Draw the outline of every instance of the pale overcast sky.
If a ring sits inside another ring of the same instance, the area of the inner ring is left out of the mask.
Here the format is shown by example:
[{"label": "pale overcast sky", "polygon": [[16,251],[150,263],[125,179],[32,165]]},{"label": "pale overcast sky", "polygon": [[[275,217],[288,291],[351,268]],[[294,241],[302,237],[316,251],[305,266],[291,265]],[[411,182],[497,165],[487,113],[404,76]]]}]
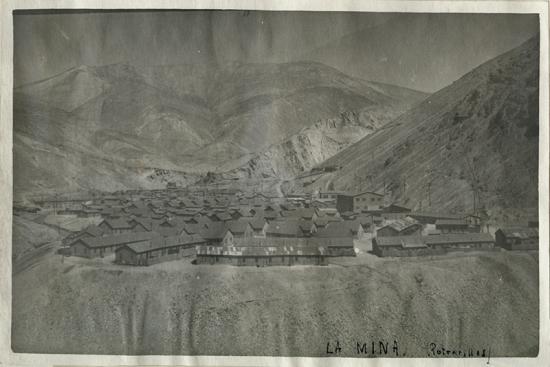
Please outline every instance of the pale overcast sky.
[{"label": "pale overcast sky", "polygon": [[343,72],[364,79],[384,82],[430,92],[440,89],[483,62],[518,45],[538,32],[538,15],[492,14],[427,14],[383,13],[307,12],[177,11],[115,11],[111,12],[73,13],[17,13],[14,17],[14,50],[15,84],[19,85],[42,79],[79,65],[99,65],[123,62],[138,65],[154,65],[190,63],[263,62],[318,61],[337,68]]}]

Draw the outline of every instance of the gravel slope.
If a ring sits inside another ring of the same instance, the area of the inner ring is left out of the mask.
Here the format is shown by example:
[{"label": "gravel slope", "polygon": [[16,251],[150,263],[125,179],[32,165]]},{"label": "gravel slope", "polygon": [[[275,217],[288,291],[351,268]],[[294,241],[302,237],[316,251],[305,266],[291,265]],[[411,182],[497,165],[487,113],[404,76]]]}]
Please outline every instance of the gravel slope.
[{"label": "gravel slope", "polygon": [[366,253],[352,259],[341,259],[327,267],[300,267],[242,268],[226,266],[195,266],[183,260],[142,268],[116,266],[106,262],[67,258],[62,263],[59,255],[45,254],[37,265],[16,275],[14,279],[12,346],[16,352],[120,354],[154,354],[326,356],[326,342],[338,339],[342,344],[344,355],[356,357],[356,342],[384,341],[398,340],[400,356],[427,356],[430,342],[440,343],[450,348],[491,348],[493,356],[535,356],[538,350],[538,254],[496,252],[429,259],[380,259]]}]

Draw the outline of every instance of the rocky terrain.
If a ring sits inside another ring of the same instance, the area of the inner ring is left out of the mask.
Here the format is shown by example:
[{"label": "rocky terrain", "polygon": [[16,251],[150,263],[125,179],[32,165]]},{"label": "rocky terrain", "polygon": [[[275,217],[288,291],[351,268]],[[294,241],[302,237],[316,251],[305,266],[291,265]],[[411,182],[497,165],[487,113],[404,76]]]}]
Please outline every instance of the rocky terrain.
[{"label": "rocky terrain", "polygon": [[341,167],[338,171],[324,175],[313,186],[326,187],[333,184],[336,189],[375,189],[388,192],[392,198],[416,209],[436,208],[440,209],[469,211],[483,209],[492,217],[504,217],[526,210],[536,216],[538,205],[538,80],[539,44],[537,36],[516,48],[478,67],[447,87],[434,94],[383,128],[340,152],[320,165],[320,167]]},{"label": "rocky terrain", "polygon": [[[150,67],[134,67],[125,63],[98,67],[81,66],[41,81],[19,87],[14,91],[14,119],[15,179],[16,195],[27,192],[76,191],[84,189],[111,191],[127,188],[145,188],[164,187],[168,181],[186,185],[208,171],[223,172],[238,169],[252,160],[261,160],[263,156],[300,154],[294,150],[302,149],[286,141],[311,136],[313,140],[334,135],[336,131],[323,127],[343,115],[359,115],[360,119],[351,123],[360,126],[343,133],[336,145],[341,148],[357,140],[377,126],[387,123],[427,95],[403,88],[355,79],[320,63],[297,62],[282,64],[182,65]],[[328,157],[317,149],[307,153],[309,157],[299,164],[281,162],[285,171],[306,169]],[[328,152],[335,152],[337,147],[330,147]],[[268,166],[265,173],[273,174]]]},{"label": "rocky terrain", "polygon": [[538,352],[538,259],[537,253],[513,253],[504,251],[480,254],[453,255],[436,258],[381,259],[363,252],[353,259],[337,259],[327,267],[286,267],[248,268],[227,266],[193,265],[188,261],[176,261],[144,268],[111,265],[107,258],[102,261],[70,257],[62,261],[60,256],[50,253],[35,261],[34,266],[21,270],[14,279],[12,345],[15,352],[56,353],[230,355],[326,356],[327,342],[341,341],[343,356],[365,358],[356,352],[356,342],[398,341],[400,357],[427,357],[432,342],[447,348],[491,348],[491,356],[536,356]]},{"label": "rocky terrain", "polygon": [[34,252],[34,250],[61,238],[61,234],[50,226],[37,223],[35,221],[19,216],[13,216],[13,235],[12,258],[16,261],[25,254]]}]

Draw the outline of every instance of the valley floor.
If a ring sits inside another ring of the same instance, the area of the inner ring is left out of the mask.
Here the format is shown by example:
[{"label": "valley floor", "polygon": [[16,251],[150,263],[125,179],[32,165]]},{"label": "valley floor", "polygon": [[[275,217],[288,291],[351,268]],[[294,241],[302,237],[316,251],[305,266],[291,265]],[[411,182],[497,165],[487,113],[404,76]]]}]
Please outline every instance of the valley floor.
[{"label": "valley floor", "polygon": [[327,356],[327,343],[339,342],[345,357],[376,357],[380,354],[357,354],[357,343],[390,342],[388,357],[394,356],[391,348],[397,341],[399,356],[427,357],[431,351],[430,342],[446,348],[491,349],[491,356],[535,356],[538,352],[539,316],[538,285],[538,254],[534,252],[513,252],[470,253],[428,258],[379,258],[367,252],[369,244],[359,243],[360,252],[356,258],[337,258],[328,266],[267,267],[263,268],[201,265],[192,265],[189,259],[142,267],[117,266],[111,263],[111,259],[93,260],[71,257],[63,258],[48,247],[16,270],[13,280],[13,307],[12,346],[15,352],[49,353],[231,355]]}]

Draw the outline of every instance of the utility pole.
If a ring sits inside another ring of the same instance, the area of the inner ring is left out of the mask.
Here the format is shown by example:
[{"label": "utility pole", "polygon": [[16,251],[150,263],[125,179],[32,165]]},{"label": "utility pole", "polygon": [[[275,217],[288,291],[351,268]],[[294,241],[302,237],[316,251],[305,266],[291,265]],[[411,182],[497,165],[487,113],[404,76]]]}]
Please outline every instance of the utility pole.
[{"label": "utility pole", "polygon": [[428,204],[429,205],[427,206],[431,208],[431,187],[432,183],[430,180],[427,185]]}]

